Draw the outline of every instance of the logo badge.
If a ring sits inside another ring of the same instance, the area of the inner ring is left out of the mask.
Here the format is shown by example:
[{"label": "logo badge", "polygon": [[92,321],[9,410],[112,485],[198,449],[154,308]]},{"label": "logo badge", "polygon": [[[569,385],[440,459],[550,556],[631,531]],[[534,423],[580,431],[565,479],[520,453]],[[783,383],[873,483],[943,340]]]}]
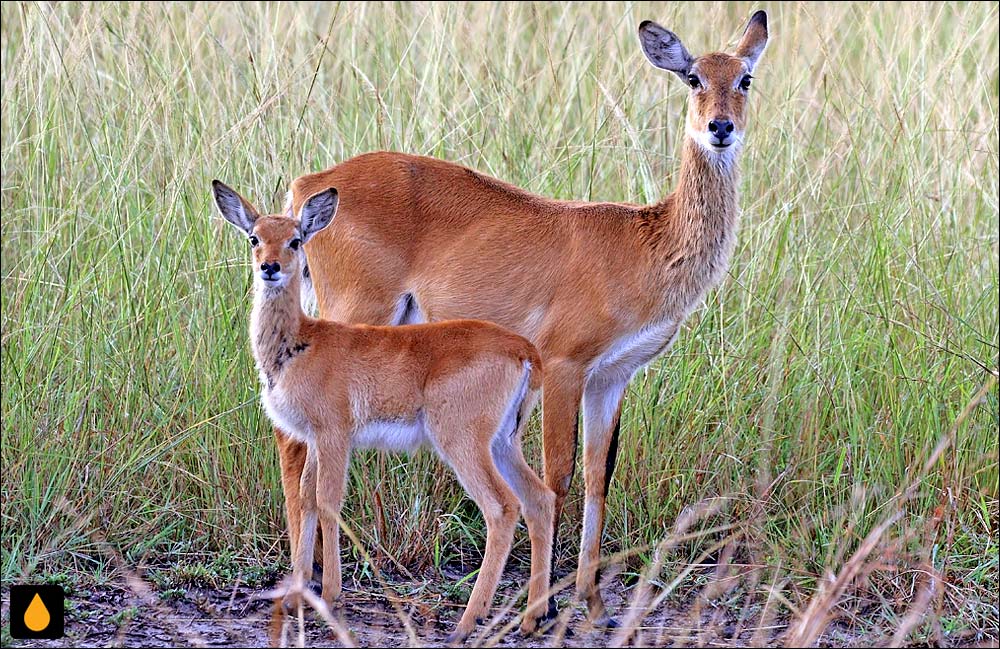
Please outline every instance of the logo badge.
[{"label": "logo badge", "polygon": [[57,639],[64,636],[64,628],[65,596],[62,587],[57,585],[12,585],[10,591],[10,633],[14,639]]}]

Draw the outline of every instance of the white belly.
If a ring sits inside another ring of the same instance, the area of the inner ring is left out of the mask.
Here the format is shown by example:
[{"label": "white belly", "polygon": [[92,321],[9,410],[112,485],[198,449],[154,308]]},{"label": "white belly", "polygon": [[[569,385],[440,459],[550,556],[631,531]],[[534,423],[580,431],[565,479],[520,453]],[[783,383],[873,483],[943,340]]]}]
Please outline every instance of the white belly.
[{"label": "white belly", "polygon": [[353,438],[353,448],[371,448],[394,452],[413,452],[428,441],[425,427],[422,416],[411,421],[395,420],[370,422],[356,432]]},{"label": "white belly", "polygon": [[660,323],[647,326],[632,334],[623,337],[613,343],[591,366],[588,372],[588,384],[595,386],[624,384],[628,382],[636,371],[651,361],[669,346],[676,334],[678,327],[673,321],[667,320]]},{"label": "white belly", "polygon": [[[419,416],[412,421],[398,420],[371,421],[355,432],[352,439],[352,448],[371,448],[394,452],[412,452],[429,441],[426,431],[423,417]],[[291,402],[280,389],[265,389],[262,393],[262,403],[271,422],[289,436],[302,443],[310,445],[315,444],[315,433],[312,426],[303,414],[301,409]]]},{"label": "white belly", "polygon": [[269,389],[265,387],[262,393],[262,403],[266,412],[272,423],[287,435],[302,443],[311,444],[315,438],[312,426],[304,416],[301,410],[288,400],[280,389]]},{"label": "white belly", "polygon": [[[635,333],[621,338],[613,343],[591,366],[588,372],[583,398],[585,447],[591,443],[591,435],[605,435],[618,410],[625,388],[636,371],[647,364],[668,347],[675,337],[678,328],[671,320],[643,328]],[[585,526],[588,517],[585,512]],[[589,520],[595,520],[592,515]]]}]

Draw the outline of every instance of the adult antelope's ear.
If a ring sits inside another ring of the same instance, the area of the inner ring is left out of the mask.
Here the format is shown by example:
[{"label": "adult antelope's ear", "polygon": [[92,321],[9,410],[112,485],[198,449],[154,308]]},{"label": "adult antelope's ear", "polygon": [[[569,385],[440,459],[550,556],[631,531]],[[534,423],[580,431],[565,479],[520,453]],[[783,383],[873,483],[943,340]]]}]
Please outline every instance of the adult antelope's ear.
[{"label": "adult antelope's ear", "polygon": [[689,53],[675,34],[653,21],[648,20],[641,22],[638,28],[638,36],[643,52],[651,64],[658,68],[671,71],[686,80],[694,59]]},{"label": "adult antelope's ear", "polygon": [[221,216],[229,222],[247,234],[251,234],[255,222],[259,216],[257,210],[242,196],[219,180],[212,180],[212,186],[215,202]]},{"label": "adult antelope's ear", "polygon": [[303,206],[300,212],[300,229],[303,242],[309,241],[313,236],[331,223],[337,211],[339,200],[337,190],[333,187],[311,196]]},{"label": "adult antelope's ear", "polygon": [[767,15],[765,11],[761,10],[754,13],[747,25],[741,40],[736,49],[735,55],[745,60],[751,72],[767,46],[768,36]]}]

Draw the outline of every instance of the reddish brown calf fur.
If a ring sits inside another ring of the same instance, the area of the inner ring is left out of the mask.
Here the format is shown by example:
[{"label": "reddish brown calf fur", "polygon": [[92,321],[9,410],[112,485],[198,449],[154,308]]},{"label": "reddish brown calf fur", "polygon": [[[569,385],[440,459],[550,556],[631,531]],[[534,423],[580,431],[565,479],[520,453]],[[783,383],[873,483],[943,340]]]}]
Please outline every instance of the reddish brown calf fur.
[{"label": "reddish brown calf fur", "polygon": [[[293,584],[285,603],[293,607],[311,578],[317,521],[323,529],[323,598],[331,607],[341,594],[338,524],[352,449],[369,447],[407,451],[428,445],[455,471],[457,478],[482,511],[488,532],[483,563],[466,609],[451,640],[464,640],[488,611],[511,546],[518,515],[523,511],[531,542],[532,574],[529,583],[529,605],[521,629],[532,633],[546,610],[555,496],[529,467],[521,452],[520,438],[542,386],[542,361],[536,348],[526,339],[489,321],[460,320],[398,327],[351,325],[306,316],[299,303],[304,257],[300,247],[327,226],[336,214],[337,194],[331,189],[315,194],[300,210],[301,218],[262,216],[234,191],[216,181],[214,190],[220,213],[249,237],[256,276],[250,338],[262,385],[262,401],[270,419],[284,431],[282,461],[285,488],[297,498],[287,509],[294,514]],[[299,480],[293,486],[287,472],[290,457],[302,462]],[[292,438],[299,446],[286,446]]]}]

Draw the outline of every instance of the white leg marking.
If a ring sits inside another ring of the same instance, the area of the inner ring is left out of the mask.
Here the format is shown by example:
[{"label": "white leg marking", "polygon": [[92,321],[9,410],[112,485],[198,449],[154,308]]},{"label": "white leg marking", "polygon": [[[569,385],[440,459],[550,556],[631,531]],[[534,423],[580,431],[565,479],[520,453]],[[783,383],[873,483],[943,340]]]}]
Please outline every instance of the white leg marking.
[{"label": "white leg marking", "polygon": [[584,425],[584,445],[592,444],[598,441],[598,436],[602,436],[610,430],[611,424],[617,412],[628,383],[628,381],[611,384],[599,382],[595,384],[588,383],[585,389],[583,401]]},{"label": "white leg marking", "polygon": [[[598,522],[600,518],[600,509],[594,499],[587,499],[584,506],[583,527],[582,539],[595,539],[599,541],[603,530],[598,528]],[[581,559],[586,546],[586,541],[581,546]],[[585,566],[580,565],[581,569]]]},{"label": "white leg marking", "polygon": [[317,530],[318,514],[315,510],[306,513],[302,520],[302,527],[300,541],[300,551],[304,561],[311,563],[314,553]]},{"label": "white leg marking", "polygon": [[523,402],[527,396],[531,369],[531,364],[525,360],[522,378],[512,395],[499,425],[491,441],[491,453],[494,463],[504,479],[516,494],[520,495],[523,491],[519,474],[512,462],[513,444],[520,442],[514,439],[516,434],[518,418]]},{"label": "white leg marking", "polygon": [[676,336],[678,325],[670,319],[662,322],[646,326],[638,331],[618,339],[599,357],[592,364],[587,373],[587,386],[596,388],[628,382],[637,370],[647,364],[668,347]]}]

